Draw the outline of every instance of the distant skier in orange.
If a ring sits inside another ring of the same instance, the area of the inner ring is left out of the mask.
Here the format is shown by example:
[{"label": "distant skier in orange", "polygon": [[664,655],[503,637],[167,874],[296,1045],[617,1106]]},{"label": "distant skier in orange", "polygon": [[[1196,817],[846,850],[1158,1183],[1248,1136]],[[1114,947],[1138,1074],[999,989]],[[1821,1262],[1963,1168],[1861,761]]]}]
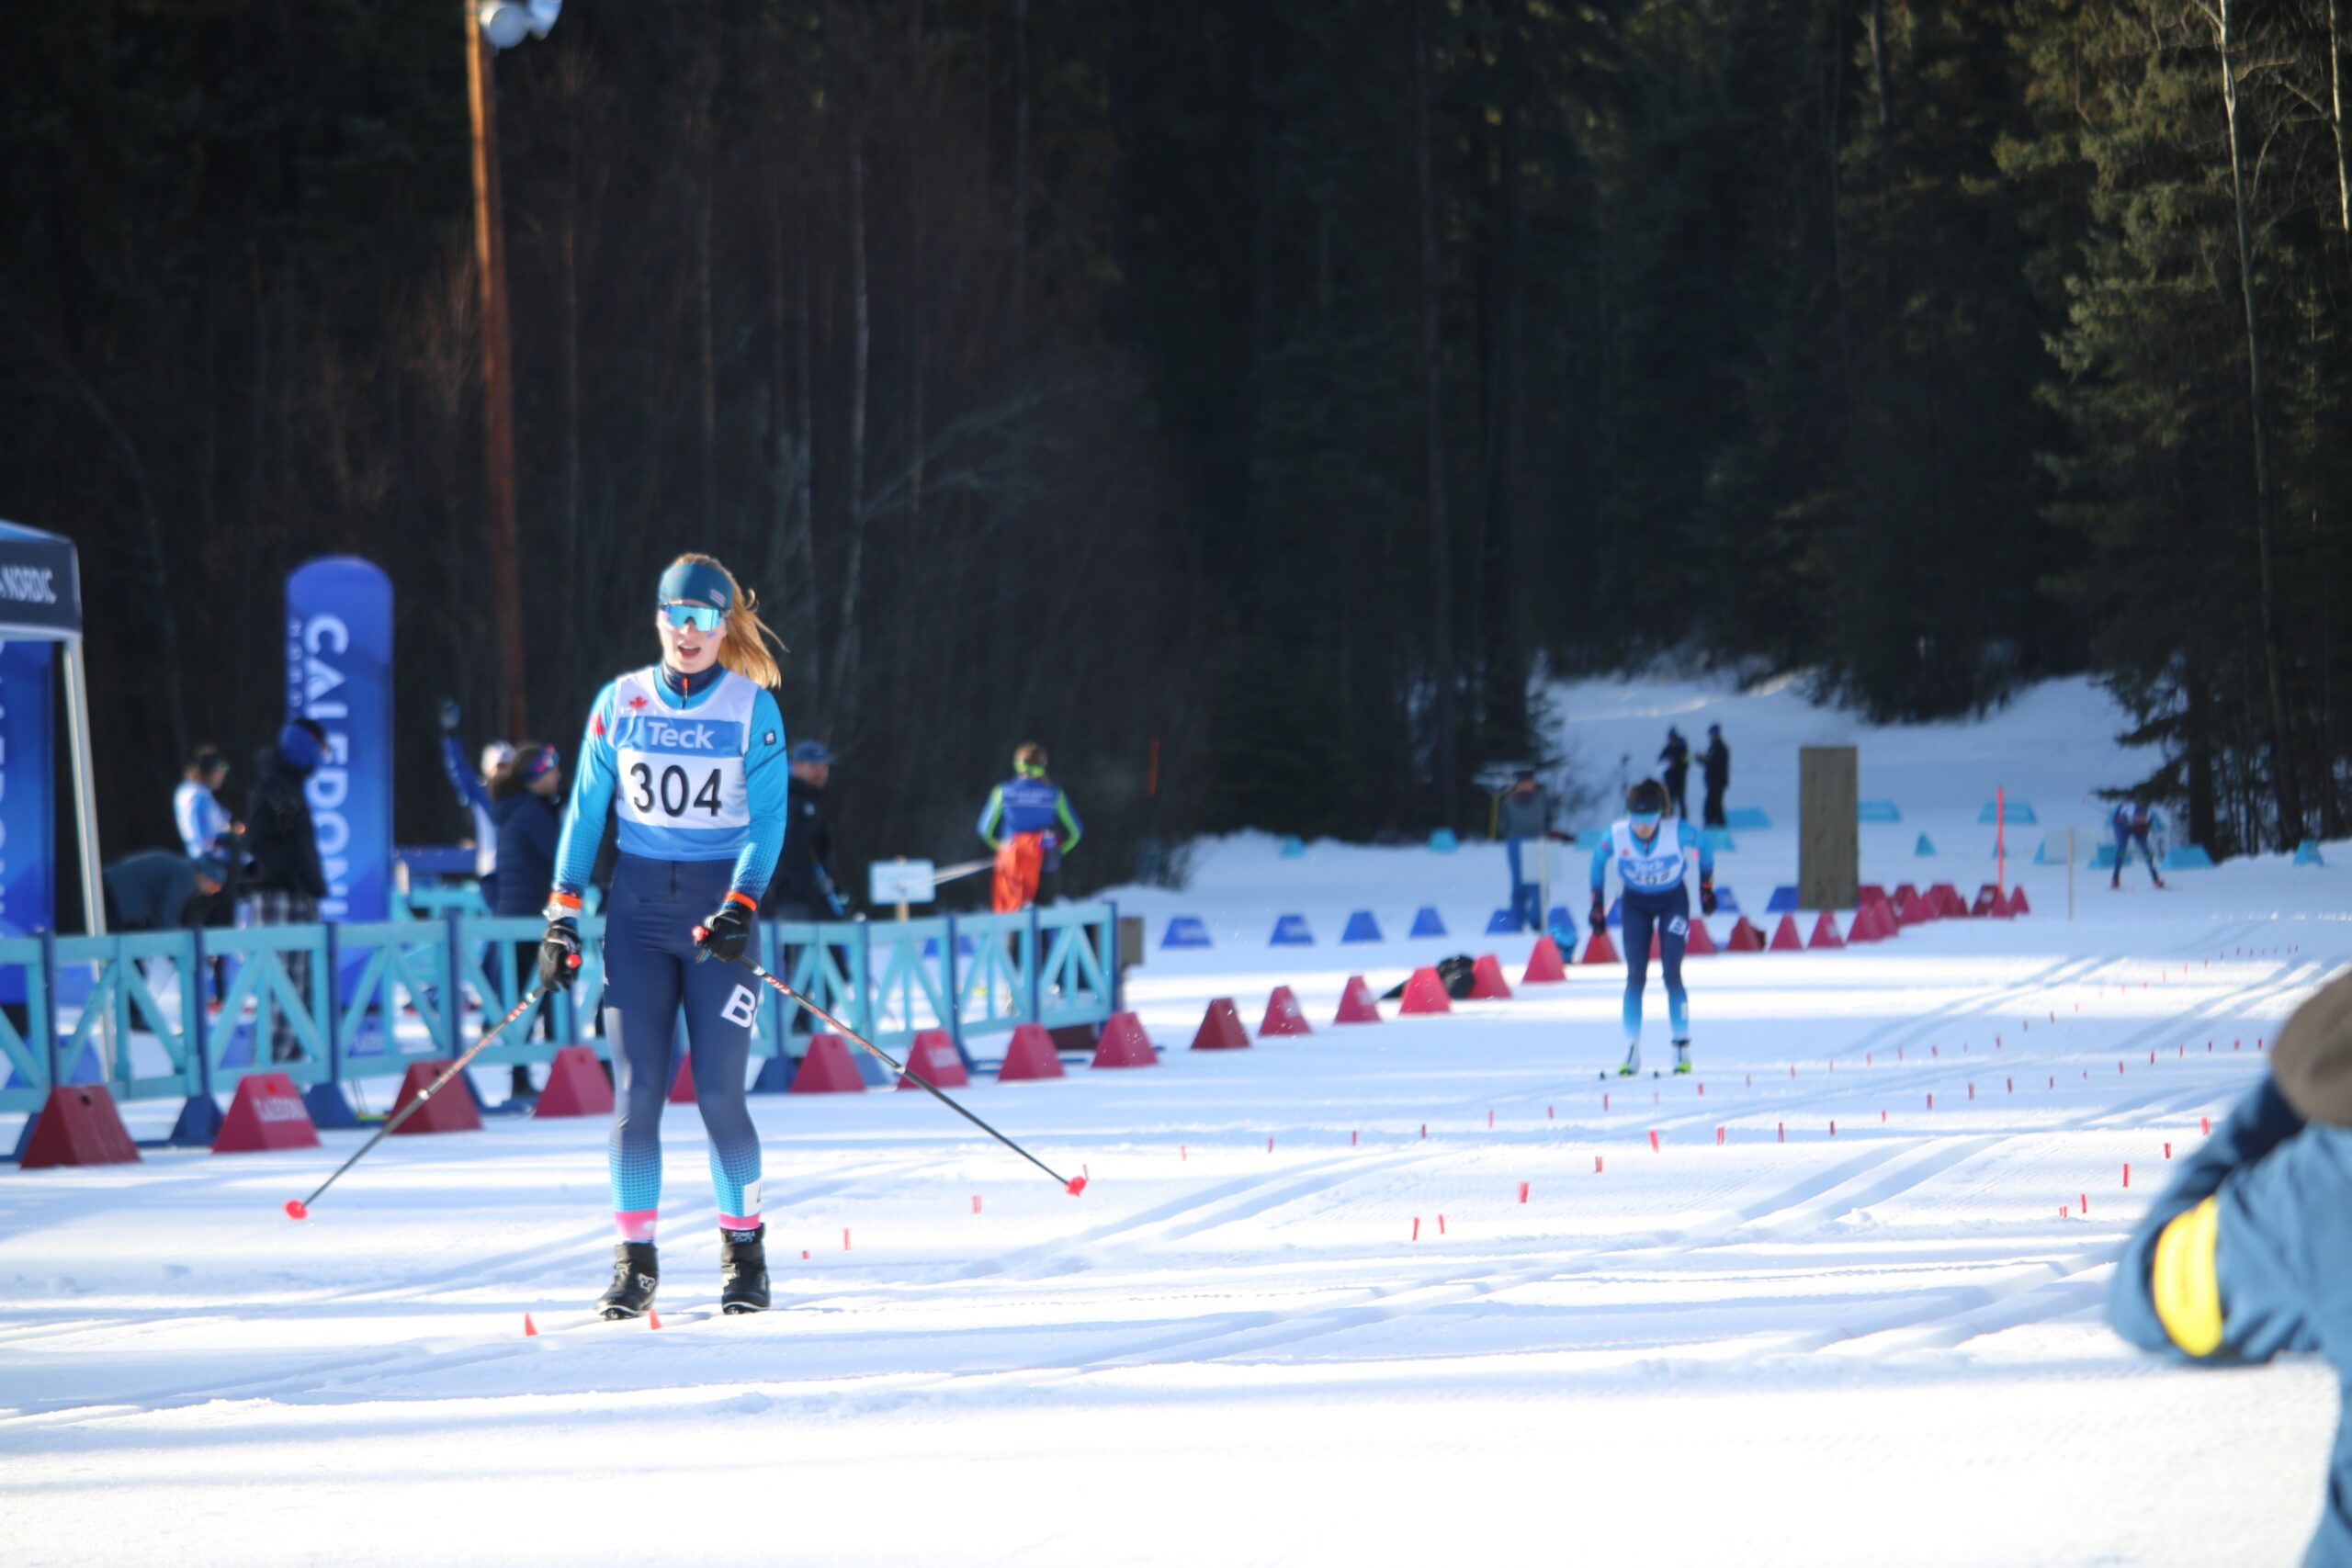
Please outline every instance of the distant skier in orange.
[{"label": "distant skier in orange", "polygon": [[1035,901],[1043,874],[1057,871],[1060,856],[1075,849],[1084,830],[1065,793],[1046,776],[1047,757],[1043,746],[1028,741],[1018,748],[1013,756],[1014,776],[994,787],[977,824],[978,834],[997,853],[990,908],[999,914],[1026,909]]}]

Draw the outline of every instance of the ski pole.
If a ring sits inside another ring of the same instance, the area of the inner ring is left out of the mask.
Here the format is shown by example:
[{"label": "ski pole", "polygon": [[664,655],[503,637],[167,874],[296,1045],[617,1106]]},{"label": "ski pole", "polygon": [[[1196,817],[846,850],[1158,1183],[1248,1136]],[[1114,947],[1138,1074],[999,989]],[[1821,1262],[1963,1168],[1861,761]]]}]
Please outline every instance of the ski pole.
[{"label": "ski pole", "polygon": [[[1065,1179],[1025,1148],[999,1131],[910,1067],[903,1065],[746,954],[733,960],[785,998],[798,1005],[845,1038],[878,1058],[894,1072],[918,1085],[975,1125],[1044,1172],[1074,1197],[1081,1194],[1088,1182],[1085,1176]],[[707,936],[707,929],[697,926],[695,932],[698,942]],[[711,955],[707,948],[697,954],[697,963]]]},{"label": "ski pole", "polygon": [[310,1204],[315,1202],[334,1183],[467,1066],[472,1059],[542,998],[545,987],[534,987],[522,1000],[413,1100],[391,1118],[306,1199],[288,1199],[284,1208],[289,1217],[299,1221],[308,1217]]}]

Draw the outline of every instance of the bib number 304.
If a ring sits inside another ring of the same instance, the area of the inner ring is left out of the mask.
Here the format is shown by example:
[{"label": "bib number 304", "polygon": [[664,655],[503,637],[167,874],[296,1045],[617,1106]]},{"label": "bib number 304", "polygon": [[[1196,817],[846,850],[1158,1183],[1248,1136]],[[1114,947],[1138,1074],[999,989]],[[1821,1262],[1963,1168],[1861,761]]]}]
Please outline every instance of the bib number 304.
[{"label": "bib number 304", "polygon": [[716,818],[720,810],[720,771],[713,767],[696,785],[684,767],[673,764],[662,768],[657,775],[649,764],[638,761],[628,766],[633,805],[640,814],[650,814],[657,810],[672,818],[681,818],[696,808]]}]

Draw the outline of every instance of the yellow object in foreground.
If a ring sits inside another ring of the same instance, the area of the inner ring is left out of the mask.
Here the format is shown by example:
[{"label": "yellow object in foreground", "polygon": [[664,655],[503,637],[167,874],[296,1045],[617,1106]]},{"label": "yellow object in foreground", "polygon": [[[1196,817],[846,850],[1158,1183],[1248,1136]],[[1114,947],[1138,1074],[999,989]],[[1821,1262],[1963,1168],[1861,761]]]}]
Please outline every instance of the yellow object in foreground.
[{"label": "yellow object in foreground", "polygon": [[2188,1354],[2200,1358],[2212,1355],[2222,1345],[2223,1323],[2216,1268],[2218,1206],[2215,1198],[2210,1197],[2169,1223],[2160,1235],[2154,1255],[2151,1283],[2154,1310],[2173,1342]]}]

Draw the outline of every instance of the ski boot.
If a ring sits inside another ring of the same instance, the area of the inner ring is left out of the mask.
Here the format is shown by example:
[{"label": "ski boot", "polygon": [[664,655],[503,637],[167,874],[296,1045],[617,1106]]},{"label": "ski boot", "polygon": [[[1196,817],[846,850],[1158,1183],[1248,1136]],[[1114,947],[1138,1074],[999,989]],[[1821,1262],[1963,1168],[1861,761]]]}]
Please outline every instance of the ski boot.
[{"label": "ski boot", "polygon": [[1690,1042],[1687,1038],[1674,1041],[1676,1057],[1673,1072],[1675,1076],[1690,1076],[1694,1068],[1690,1057]]},{"label": "ski boot", "polygon": [[622,1242],[614,1247],[614,1280],[596,1303],[600,1317],[609,1321],[637,1318],[643,1315],[652,1305],[658,1284],[658,1260],[655,1244]]},{"label": "ski boot", "polygon": [[1638,1076],[1641,1066],[1641,1055],[1639,1039],[1630,1041],[1626,1058],[1617,1070],[1618,1077],[1634,1077]]},{"label": "ski boot", "polygon": [[721,1282],[720,1304],[723,1312],[730,1316],[769,1310],[770,1287],[763,1249],[764,1224],[750,1230],[722,1230],[720,1255]]}]

